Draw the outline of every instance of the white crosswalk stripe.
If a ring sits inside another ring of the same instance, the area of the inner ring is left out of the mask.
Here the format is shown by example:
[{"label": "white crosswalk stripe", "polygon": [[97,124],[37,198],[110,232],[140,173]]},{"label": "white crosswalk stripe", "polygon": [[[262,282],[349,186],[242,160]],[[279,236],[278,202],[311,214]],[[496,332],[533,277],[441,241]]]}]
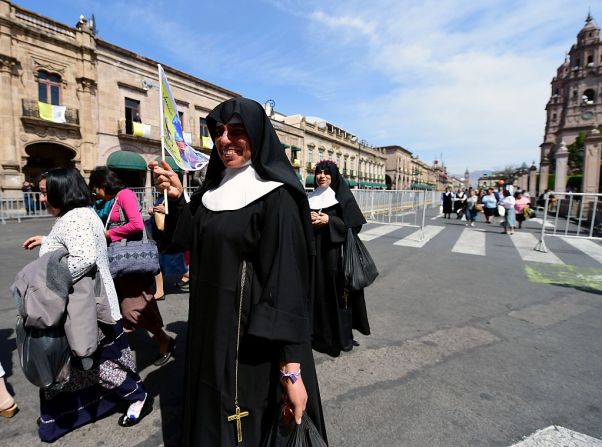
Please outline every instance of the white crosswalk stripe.
[{"label": "white crosswalk stripe", "polygon": [[555,264],[564,264],[564,262],[558,258],[555,254],[550,251],[544,253],[539,251],[534,250],[534,248],[537,244],[538,240],[532,233],[522,232],[517,232],[514,234],[509,236],[510,239],[519,253],[520,257],[525,261],[537,262]]},{"label": "white crosswalk stripe", "polygon": [[[563,265],[564,261],[557,256],[549,247],[547,252],[536,251],[535,248],[538,244],[538,234],[526,231],[518,231],[511,235],[504,236],[487,231],[491,226],[480,227],[477,223],[476,227],[463,228],[450,252],[478,256],[488,256],[487,243],[498,245],[514,246],[523,262],[534,262]],[[389,236],[395,246],[402,247],[423,248],[444,230],[458,232],[458,226],[426,225],[423,231],[417,229],[401,239]],[[602,265],[602,244],[591,240],[560,236],[548,239],[556,240],[560,239],[580,253],[585,254]],[[384,224],[368,226],[359,236],[363,241],[371,241],[390,234],[403,228],[412,227],[416,228],[416,225],[401,223],[395,224]]]},{"label": "white crosswalk stripe", "polygon": [[423,247],[427,243],[434,237],[442,231],[446,227],[440,226],[428,225],[424,227],[423,231],[418,230],[406,237],[402,239],[395,242],[394,245],[399,246],[403,246],[419,248]]},{"label": "white crosswalk stripe", "polygon": [[[533,218],[526,221],[529,223],[536,223],[540,225],[543,225],[543,219],[541,218]],[[554,226],[553,224],[548,221],[546,223],[546,228],[553,228]]]},{"label": "white crosswalk stripe", "polygon": [[476,231],[470,228],[465,228],[452,249],[452,252],[484,256],[486,255],[486,234],[481,231]]},{"label": "white crosswalk stripe", "polygon": [[436,220],[444,215],[441,213],[440,213],[435,216],[430,219],[432,220]]},{"label": "white crosswalk stripe", "polygon": [[602,246],[599,244],[591,240],[568,237],[562,237],[560,238],[569,244],[578,249],[598,262],[602,264]]},{"label": "white crosswalk stripe", "polygon": [[551,426],[534,433],[528,437],[510,447],[563,447],[567,446],[574,447],[602,447],[602,440],[577,432],[565,428],[560,426]]},{"label": "white crosswalk stripe", "polygon": [[390,233],[406,225],[400,224],[388,224],[386,225],[382,225],[375,227],[370,228],[367,230],[359,233],[359,238],[363,241],[370,241]]}]

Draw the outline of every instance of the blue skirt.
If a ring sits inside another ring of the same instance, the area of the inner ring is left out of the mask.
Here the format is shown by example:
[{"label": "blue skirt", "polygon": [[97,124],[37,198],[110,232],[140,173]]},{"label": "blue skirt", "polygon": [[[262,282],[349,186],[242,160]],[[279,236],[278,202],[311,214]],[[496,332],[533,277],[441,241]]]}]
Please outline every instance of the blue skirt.
[{"label": "blue skirt", "polygon": [[83,370],[77,357],[72,359],[70,379],[65,383],[53,386],[47,389],[40,389],[40,413],[39,436],[42,441],[51,442],[73,430],[96,420],[114,411],[116,406],[145,399],[145,389],[135,367],[135,360],[123,330],[121,320],[114,325],[99,324],[100,329],[104,335],[94,356],[92,369]]},{"label": "blue skirt", "polygon": [[516,217],[516,212],[514,207],[507,209],[506,210],[505,219],[504,223],[505,227],[515,227],[517,226]]}]

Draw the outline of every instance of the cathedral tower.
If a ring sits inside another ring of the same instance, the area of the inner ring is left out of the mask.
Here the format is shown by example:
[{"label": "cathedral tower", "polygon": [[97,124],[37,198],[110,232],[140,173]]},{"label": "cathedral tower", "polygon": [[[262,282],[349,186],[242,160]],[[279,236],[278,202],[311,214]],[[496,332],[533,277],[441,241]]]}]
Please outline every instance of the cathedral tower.
[{"label": "cathedral tower", "polygon": [[551,82],[551,96],[546,106],[547,114],[544,141],[540,146],[542,166],[550,166],[553,170],[555,153],[562,140],[569,146],[581,132],[586,132],[602,124],[602,43],[600,39],[600,29],[593,20],[592,15],[588,14],[584,26],[577,35],[577,42],[573,44],[565,58],[564,62],[558,67],[556,75]]}]

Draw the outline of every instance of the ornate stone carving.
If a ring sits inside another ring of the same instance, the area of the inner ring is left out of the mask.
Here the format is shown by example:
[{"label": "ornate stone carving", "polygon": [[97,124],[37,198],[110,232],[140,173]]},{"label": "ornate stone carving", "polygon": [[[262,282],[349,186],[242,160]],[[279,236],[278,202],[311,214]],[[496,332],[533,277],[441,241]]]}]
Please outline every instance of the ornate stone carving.
[{"label": "ornate stone carving", "polygon": [[[65,140],[70,139],[77,140],[81,139],[81,135],[79,126],[65,123],[52,123],[41,119],[26,117],[21,118],[25,133],[34,134],[41,138],[52,137],[58,140]],[[23,136],[21,136],[21,140],[23,140]]]},{"label": "ornate stone carving", "polygon": [[10,73],[16,76],[18,73],[21,66],[20,62],[16,58],[6,55],[0,54],[0,72],[5,72]]},{"label": "ornate stone carving", "polygon": [[37,81],[37,79],[39,70],[43,70],[60,75],[62,83],[65,83],[64,77],[67,66],[63,64],[58,63],[54,60],[46,58],[42,56],[36,55],[31,56],[33,62],[32,66],[34,67],[34,76]]},{"label": "ornate stone carving", "polygon": [[78,77],[80,78],[76,78],[76,80],[78,87],[78,91],[81,92],[85,92],[89,93],[93,95],[96,95],[97,85],[96,81],[93,79],[85,77]]}]

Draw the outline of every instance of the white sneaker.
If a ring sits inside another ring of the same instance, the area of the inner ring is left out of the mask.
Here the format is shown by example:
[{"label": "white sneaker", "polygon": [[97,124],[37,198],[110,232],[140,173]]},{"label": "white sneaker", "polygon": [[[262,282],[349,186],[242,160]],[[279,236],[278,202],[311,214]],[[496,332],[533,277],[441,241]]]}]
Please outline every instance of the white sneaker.
[{"label": "white sneaker", "polygon": [[470,226],[474,227],[475,225],[473,221],[472,223],[471,221]]}]

